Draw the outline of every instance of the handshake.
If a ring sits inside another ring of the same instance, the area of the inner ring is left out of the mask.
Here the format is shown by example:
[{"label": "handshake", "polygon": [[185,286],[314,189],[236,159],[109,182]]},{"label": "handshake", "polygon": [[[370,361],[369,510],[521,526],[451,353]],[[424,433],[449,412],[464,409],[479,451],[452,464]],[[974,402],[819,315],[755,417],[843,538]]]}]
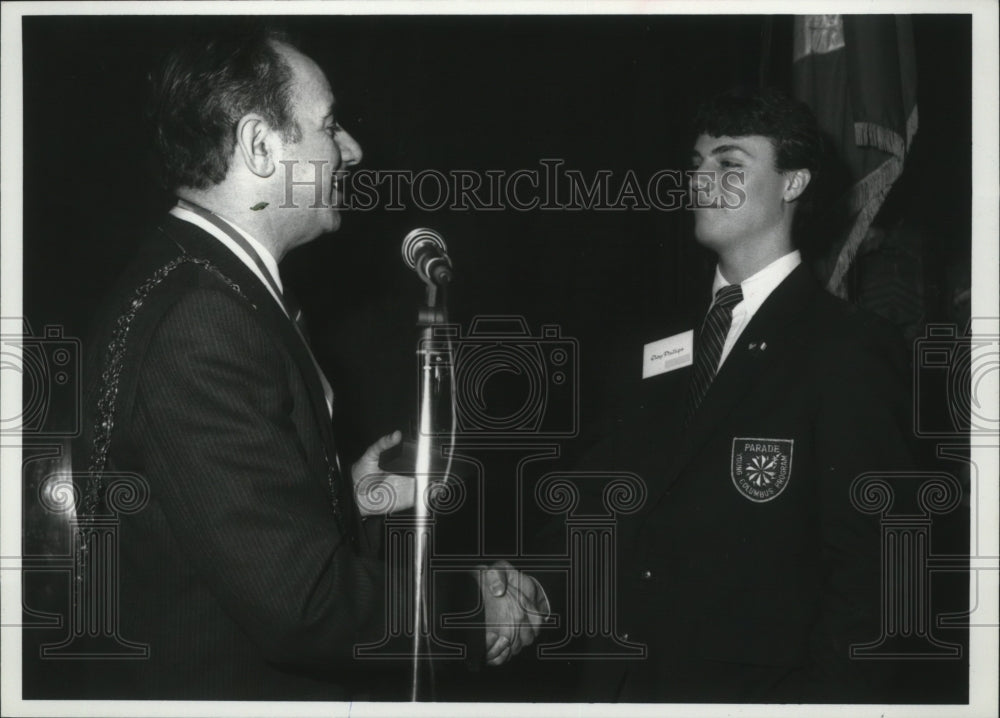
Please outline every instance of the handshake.
[{"label": "handshake", "polygon": [[[489,665],[501,665],[533,643],[543,622],[550,613],[549,600],[537,580],[515,569],[509,562],[500,560],[489,567],[481,566],[477,574],[485,611],[486,635],[486,660]],[[397,431],[382,437],[370,446],[364,454],[351,468],[357,502],[361,516],[371,516],[409,509],[415,504],[415,481],[412,477],[388,473],[379,468],[379,457],[383,452],[401,442],[401,434]]]},{"label": "handshake", "polygon": [[508,561],[498,561],[489,568],[482,566],[479,571],[479,585],[485,609],[486,635],[486,660],[489,665],[501,665],[533,642],[539,633],[541,624],[550,613],[549,600],[537,580],[517,570]]}]

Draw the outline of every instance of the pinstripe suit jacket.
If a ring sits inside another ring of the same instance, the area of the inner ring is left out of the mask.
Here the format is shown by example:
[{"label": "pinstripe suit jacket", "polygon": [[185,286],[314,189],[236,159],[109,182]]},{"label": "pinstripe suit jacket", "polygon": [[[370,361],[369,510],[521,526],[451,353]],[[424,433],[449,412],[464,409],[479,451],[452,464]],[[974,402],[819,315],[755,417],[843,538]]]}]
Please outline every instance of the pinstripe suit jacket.
[{"label": "pinstripe suit jacket", "polygon": [[[219,242],[191,224],[168,216],[151,232],[99,315],[86,362],[86,428],[96,421],[96,393],[112,328],[143,282],[181,253],[209,261],[240,290],[199,265],[183,263],[151,291],[131,324],[120,382],[107,470],[137,473],[149,485],[149,503],[141,512],[120,518],[119,630],[125,640],[149,644],[149,660],[90,661],[92,697],[182,699],[341,699],[356,695],[363,678],[351,656],[353,644],[378,640],[383,632],[384,568],[375,555],[378,541],[363,532],[346,477],[329,475],[337,450],[319,379],[296,330],[257,278]],[[93,436],[87,431],[74,450],[75,466],[86,469]]]}]

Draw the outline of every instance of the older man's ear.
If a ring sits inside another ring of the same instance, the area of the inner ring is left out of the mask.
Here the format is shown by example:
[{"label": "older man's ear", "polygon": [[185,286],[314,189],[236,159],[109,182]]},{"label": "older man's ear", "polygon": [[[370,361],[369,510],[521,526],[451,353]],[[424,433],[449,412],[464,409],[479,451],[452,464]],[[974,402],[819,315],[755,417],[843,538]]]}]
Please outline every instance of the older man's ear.
[{"label": "older man's ear", "polygon": [[235,157],[246,169],[256,176],[264,178],[270,177],[275,172],[276,166],[275,153],[278,136],[263,117],[255,113],[250,113],[243,117],[237,125],[236,134],[236,141],[234,151]]}]

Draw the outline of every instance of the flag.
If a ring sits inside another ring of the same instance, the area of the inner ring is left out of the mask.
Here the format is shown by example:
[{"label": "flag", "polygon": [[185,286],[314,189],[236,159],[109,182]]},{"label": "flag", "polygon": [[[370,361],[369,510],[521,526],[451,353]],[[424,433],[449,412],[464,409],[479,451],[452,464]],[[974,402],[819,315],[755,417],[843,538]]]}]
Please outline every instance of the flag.
[{"label": "flag", "polygon": [[793,85],[795,95],[811,106],[827,139],[833,141],[845,180],[827,218],[832,221],[833,240],[824,254],[816,259],[818,274],[826,281],[829,292],[846,297],[846,274],[887,194],[900,175],[918,125],[915,52],[911,19],[906,15],[807,15],[794,18],[793,49]]}]

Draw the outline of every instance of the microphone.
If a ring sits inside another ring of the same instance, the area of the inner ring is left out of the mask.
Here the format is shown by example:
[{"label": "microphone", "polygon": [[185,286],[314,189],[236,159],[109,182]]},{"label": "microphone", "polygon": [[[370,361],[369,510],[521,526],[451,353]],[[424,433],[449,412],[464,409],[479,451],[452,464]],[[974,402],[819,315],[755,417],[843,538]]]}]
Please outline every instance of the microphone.
[{"label": "microphone", "polygon": [[436,231],[426,228],[417,228],[408,233],[403,241],[401,249],[403,260],[409,268],[414,270],[425,283],[437,286],[443,286],[449,283],[453,278],[452,264],[443,238]]}]

